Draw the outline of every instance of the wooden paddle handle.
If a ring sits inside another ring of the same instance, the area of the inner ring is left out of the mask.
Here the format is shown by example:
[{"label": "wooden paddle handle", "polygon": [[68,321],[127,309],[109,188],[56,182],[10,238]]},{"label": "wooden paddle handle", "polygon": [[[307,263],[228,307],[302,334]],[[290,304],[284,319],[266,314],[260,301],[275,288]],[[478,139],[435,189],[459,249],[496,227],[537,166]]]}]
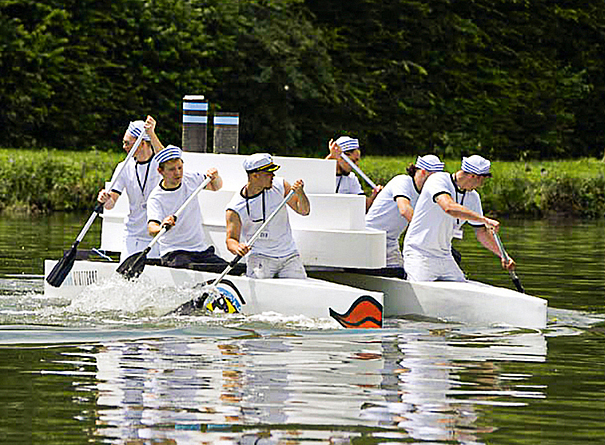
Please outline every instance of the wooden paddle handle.
[{"label": "wooden paddle handle", "polygon": [[509,257],[506,251],[505,250],[503,245],[498,235],[495,231],[492,231],[494,239],[495,239],[497,245],[500,252],[501,257],[508,263],[509,259]]}]

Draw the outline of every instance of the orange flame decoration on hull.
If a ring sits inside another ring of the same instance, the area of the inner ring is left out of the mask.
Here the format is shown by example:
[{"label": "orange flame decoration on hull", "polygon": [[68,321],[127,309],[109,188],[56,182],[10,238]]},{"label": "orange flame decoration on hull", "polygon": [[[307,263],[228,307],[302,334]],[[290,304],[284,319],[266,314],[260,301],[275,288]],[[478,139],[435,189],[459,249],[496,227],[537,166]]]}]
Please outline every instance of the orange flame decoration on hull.
[{"label": "orange flame decoration on hull", "polygon": [[383,308],[381,304],[373,298],[369,296],[361,296],[354,302],[345,314],[339,314],[330,308],[329,310],[330,316],[340,323],[344,328],[365,328],[369,329],[374,328],[382,328],[383,316]]}]

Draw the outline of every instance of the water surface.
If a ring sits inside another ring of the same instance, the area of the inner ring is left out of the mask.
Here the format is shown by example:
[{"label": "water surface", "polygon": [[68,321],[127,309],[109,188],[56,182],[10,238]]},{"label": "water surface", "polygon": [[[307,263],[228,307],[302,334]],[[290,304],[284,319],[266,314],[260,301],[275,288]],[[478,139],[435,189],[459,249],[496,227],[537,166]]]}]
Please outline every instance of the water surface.
[{"label": "water surface", "polygon": [[[281,443],[371,444],[386,443],[538,444],[605,444],[605,225],[599,221],[506,221],[500,234],[507,250],[519,264],[518,274],[527,291],[549,300],[549,326],[543,331],[394,319],[381,330],[343,330],[330,321],[268,314],[253,316],[164,317],[130,310],[125,298],[134,288],[117,295],[104,295],[113,302],[109,311],[43,295],[42,259],[59,257],[72,243],[88,215],[55,215],[48,217],[0,217],[0,395],[1,399],[0,442],[10,444],[67,444],[112,443],[120,444]],[[480,248],[469,231],[458,247],[463,253],[463,265],[470,278],[512,288],[512,282],[495,257]],[[99,246],[98,222],[84,240],[81,249]]]}]

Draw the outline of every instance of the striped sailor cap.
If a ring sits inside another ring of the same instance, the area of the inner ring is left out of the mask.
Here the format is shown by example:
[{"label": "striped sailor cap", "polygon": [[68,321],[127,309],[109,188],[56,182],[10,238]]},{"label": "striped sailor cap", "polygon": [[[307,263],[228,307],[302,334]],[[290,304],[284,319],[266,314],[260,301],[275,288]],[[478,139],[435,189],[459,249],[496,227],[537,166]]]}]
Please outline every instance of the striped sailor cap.
[{"label": "striped sailor cap", "polygon": [[165,147],[165,148],[155,155],[157,161],[160,165],[165,162],[175,159],[182,159],[182,150],[178,147],[173,145],[169,145]]},{"label": "striped sailor cap", "polygon": [[351,151],[352,150],[359,149],[359,141],[358,139],[354,139],[347,136],[341,136],[335,141],[338,146],[340,147],[343,152]]},{"label": "striped sailor cap", "polygon": [[417,168],[425,170],[431,172],[436,172],[443,171],[444,167],[444,163],[435,155],[429,154],[424,156],[418,156],[415,165]]},{"label": "striped sailor cap", "polygon": [[129,134],[136,138],[138,138],[142,131],[143,133],[144,131],[143,140],[147,141],[151,141],[149,136],[145,131],[145,122],[141,120],[136,120],[138,121],[131,121],[129,124],[127,131]]},{"label": "striped sailor cap", "polygon": [[476,175],[489,176],[491,177],[490,169],[491,163],[490,161],[478,155],[473,155],[469,157],[463,157],[461,167],[462,171]]}]

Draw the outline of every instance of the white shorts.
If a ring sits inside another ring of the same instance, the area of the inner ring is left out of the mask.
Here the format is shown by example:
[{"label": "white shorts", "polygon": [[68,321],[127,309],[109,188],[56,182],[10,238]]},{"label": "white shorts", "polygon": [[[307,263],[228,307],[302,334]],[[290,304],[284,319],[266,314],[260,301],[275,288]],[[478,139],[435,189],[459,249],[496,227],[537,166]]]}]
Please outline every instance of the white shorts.
[{"label": "white shorts", "polygon": [[399,242],[390,243],[387,240],[386,253],[386,267],[404,267],[404,260],[401,252],[399,246]]},{"label": "white shorts", "polygon": [[[153,238],[146,238],[134,237],[130,236],[124,238],[122,249],[120,256],[120,261],[123,261],[127,258],[136,253],[142,252],[149,245]],[[146,254],[147,258],[160,258],[159,243],[156,243],[147,255]]]},{"label": "white shorts", "polygon": [[270,257],[260,254],[254,254],[250,253],[247,259],[247,271],[246,275],[249,277],[262,279],[269,278],[289,278],[306,279],[307,277],[300,255],[297,253],[281,258]]},{"label": "white shorts", "polygon": [[445,258],[441,258],[427,257],[418,253],[414,252],[405,254],[405,269],[408,281],[466,281],[464,274],[452,256]]}]

